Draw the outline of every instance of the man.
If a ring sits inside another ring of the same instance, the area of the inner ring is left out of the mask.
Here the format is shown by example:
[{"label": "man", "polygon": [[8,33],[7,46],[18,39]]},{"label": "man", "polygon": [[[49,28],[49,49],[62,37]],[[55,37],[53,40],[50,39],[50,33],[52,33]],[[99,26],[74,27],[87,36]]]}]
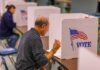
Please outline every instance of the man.
[{"label": "man", "polygon": [[18,52],[17,60],[16,65],[16,69],[19,70],[31,70],[40,69],[45,70],[45,66],[49,63],[48,62],[53,56],[60,47],[60,42],[56,40],[55,41],[54,46],[53,44],[53,49],[48,53],[46,54],[43,49],[43,47],[40,36],[44,36],[48,30],[49,24],[48,19],[42,16],[41,16],[37,18],[35,23],[35,27],[30,30],[24,34],[19,45]]}]

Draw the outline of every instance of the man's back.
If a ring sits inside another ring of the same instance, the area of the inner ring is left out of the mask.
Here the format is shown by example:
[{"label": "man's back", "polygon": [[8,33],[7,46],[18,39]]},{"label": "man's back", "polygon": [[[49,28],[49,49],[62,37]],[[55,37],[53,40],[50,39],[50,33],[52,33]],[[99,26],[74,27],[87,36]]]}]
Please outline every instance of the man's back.
[{"label": "man's back", "polygon": [[48,61],[44,55],[43,45],[42,44],[39,33],[34,29],[31,29],[31,30],[25,33],[22,38],[18,48],[18,53],[16,65],[17,70],[33,70],[36,66],[36,68],[40,68],[41,66],[46,64]]}]

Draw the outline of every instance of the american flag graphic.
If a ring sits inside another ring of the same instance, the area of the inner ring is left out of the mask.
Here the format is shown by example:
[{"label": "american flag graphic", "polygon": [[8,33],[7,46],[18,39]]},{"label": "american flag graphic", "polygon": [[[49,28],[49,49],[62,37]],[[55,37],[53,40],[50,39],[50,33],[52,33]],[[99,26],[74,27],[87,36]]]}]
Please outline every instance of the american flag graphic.
[{"label": "american flag graphic", "polygon": [[28,11],[22,10],[20,11],[23,19],[27,20],[27,12]]},{"label": "american flag graphic", "polygon": [[84,32],[73,29],[70,29],[70,33],[72,40],[79,39],[87,40],[89,38],[87,36]]},{"label": "american flag graphic", "polygon": [[86,34],[84,32],[76,30],[77,29],[70,29],[69,27],[70,33],[70,37],[72,49],[74,51],[75,50],[75,46],[74,45],[73,40],[78,39],[87,40],[88,38]]}]

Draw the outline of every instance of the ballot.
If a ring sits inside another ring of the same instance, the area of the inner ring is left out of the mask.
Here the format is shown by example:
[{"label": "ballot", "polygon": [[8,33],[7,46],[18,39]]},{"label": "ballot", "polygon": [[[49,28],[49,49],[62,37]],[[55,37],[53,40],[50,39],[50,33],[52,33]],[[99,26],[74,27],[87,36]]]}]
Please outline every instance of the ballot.
[{"label": "ballot", "polygon": [[44,16],[48,18],[49,18],[50,13],[51,14],[58,13],[59,15],[60,11],[60,8],[52,6],[37,6],[35,7],[29,7],[28,10],[28,23],[27,27],[28,25],[28,30],[32,28],[33,27],[34,27],[35,22],[36,18],[40,16]]},{"label": "ballot", "polygon": [[49,29],[49,49],[52,49],[53,44],[56,39],[60,41],[61,43],[61,47],[59,51],[54,55],[60,57],[58,58],[67,59],[78,58],[78,51],[80,47],[86,48],[87,49],[96,54],[97,54],[97,50],[98,34],[98,18],[96,17],[81,13],[72,13],[68,14],[51,14],[49,18],[50,22]]}]

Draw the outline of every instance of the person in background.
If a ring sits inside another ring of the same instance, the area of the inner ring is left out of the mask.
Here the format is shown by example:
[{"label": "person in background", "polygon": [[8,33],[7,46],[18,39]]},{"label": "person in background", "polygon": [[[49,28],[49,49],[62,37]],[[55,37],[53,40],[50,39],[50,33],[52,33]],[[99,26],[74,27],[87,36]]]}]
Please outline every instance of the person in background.
[{"label": "person in background", "polygon": [[55,5],[55,0],[50,0],[51,4],[51,5]]},{"label": "person in background", "polygon": [[26,2],[36,2],[36,0],[23,0]]},{"label": "person in background", "polygon": [[12,30],[15,28],[16,28],[16,24],[13,19],[13,14],[15,13],[16,9],[17,8],[13,5],[8,5],[6,6],[7,10],[2,16],[0,22],[1,20],[0,25],[0,39],[7,39],[8,45],[8,47],[15,47],[17,41],[19,37],[19,35]]},{"label": "person in background", "polygon": [[35,70],[39,69],[42,70],[46,70],[46,66],[51,58],[52,58],[57,51],[60,47],[60,42],[57,40],[56,39],[53,45],[53,47],[51,51],[47,53],[43,50],[43,46],[40,36],[44,36],[48,30],[49,24],[48,19],[46,17],[42,16],[41,16],[37,18],[35,22],[35,27],[30,29],[29,31],[24,34],[20,42],[18,49],[18,54],[16,62],[16,70]]}]

